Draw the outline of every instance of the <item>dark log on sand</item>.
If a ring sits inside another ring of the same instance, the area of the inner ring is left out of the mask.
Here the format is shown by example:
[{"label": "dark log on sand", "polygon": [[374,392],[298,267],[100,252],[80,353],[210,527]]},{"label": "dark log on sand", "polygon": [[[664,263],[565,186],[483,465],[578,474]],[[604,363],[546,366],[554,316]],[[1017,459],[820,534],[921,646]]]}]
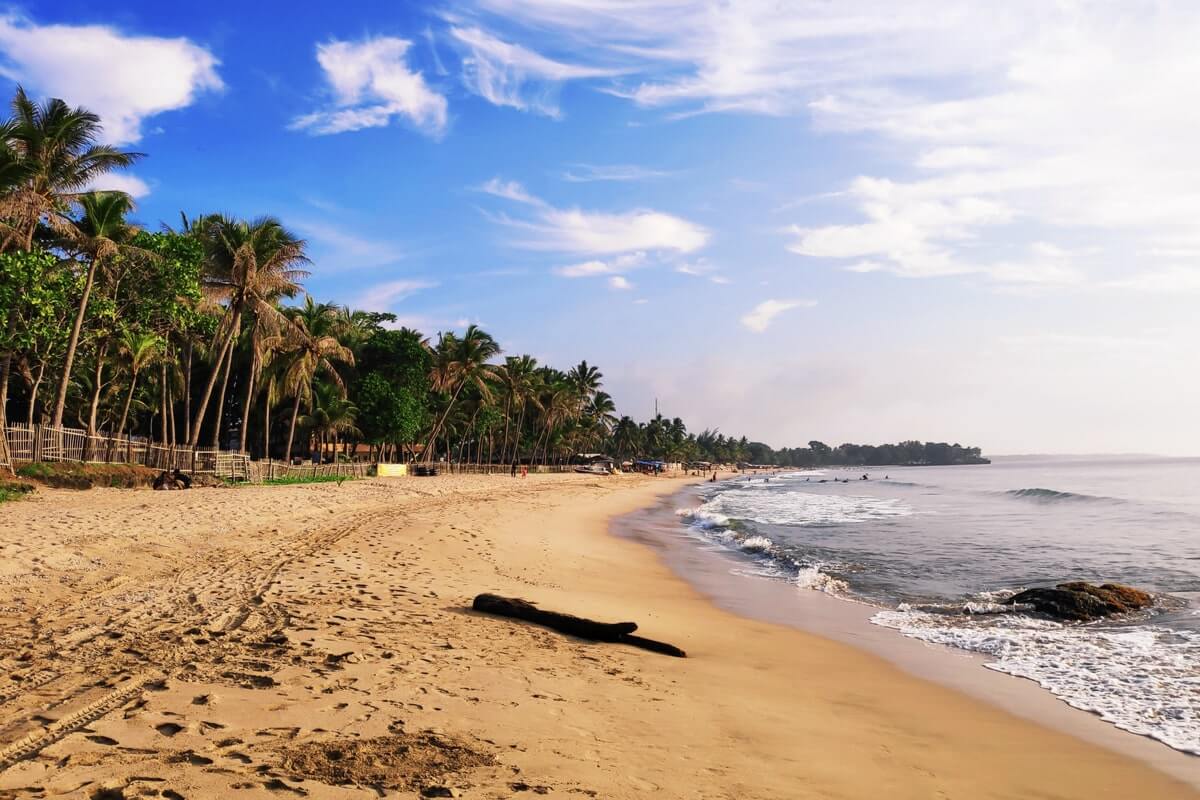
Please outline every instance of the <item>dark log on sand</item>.
[{"label": "dark log on sand", "polygon": [[533,603],[519,598],[509,598],[485,593],[477,596],[473,602],[473,610],[535,623],[566,634],[593,641],[621,643],[676,657],[686,657],[686,653],[681,649],[667,643],[632,635],[639,628],[634,622],[605,623],[537,608]]}]

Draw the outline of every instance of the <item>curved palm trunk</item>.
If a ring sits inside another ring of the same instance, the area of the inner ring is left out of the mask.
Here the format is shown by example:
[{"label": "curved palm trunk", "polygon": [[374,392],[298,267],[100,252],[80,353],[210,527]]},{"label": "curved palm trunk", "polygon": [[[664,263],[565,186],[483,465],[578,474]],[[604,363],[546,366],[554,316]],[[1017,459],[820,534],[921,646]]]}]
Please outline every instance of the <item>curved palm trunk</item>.
[{"label": "curved palm trunk", "polygon": [[61,427],[64,413],[69,382],[76,354],[82,326],[93,286],[99,259],[92,259],[88,271],[82,296],[76,313],[68,343],[62,374],[59,385],[52,418],[51,426],[56,428]]},{"label": "curved palm trunk", "polygon": [[124,402],[119,424],[116,433],[118,439],[123,435],[128,418],[128,414],[135,391],[139,375],[138,371],[134,370],[132,374],[130,387]]},{"label": "curved palm trunk", "polygon": [[250,414],[256,381],[255,369],[252,363],[248,378],[241,424],[239,451],[245,452],[247,448],[247,440]]},{"label": "curved palm trunk", "polygon": [[232,369],[233,351],[231,340],[231,345],[228,351],[224,366],[222,383],[216,409],[215,425],[213,431],[212,446],[214,450],[220,450],[220,434],[224,407],[230,374]]},{"label": "curved palm trunk", "polygon": [[295,395],[289,430],[286,452],[286,459],[289,464],[291,463],[294,437],[300,404],[300,394],[298,390]]},{"label": "curved palm trunk", "polygon": [[264,411],[264,444],[263,459],[270,459],[270,425],[271,403],[271,394],[273,387],[273,377],[268,383],[265,393],[266,397]]},{"label": "curved palm trunk", "polygon": [[197,411],[190,424],[189,446],[197,447],[201,434],[202,425],[213,393],[227,354],[231,348],[236,333],[237,325],[233,323],[225,339],[218,351],[218,356],[214,363],[213,369],[206,384]]},{"label": "curved palm trunk", "polygon": [[430,436],[430,447],[427,447],[425,459],[426,463],[431,463],[432,459],[432,448],[436,443],[437,436],[441,433],[442,427],[450,414],[459,395],[465,385],[465,381],[462,381],[449,401],[447,408],[435,426]]}]

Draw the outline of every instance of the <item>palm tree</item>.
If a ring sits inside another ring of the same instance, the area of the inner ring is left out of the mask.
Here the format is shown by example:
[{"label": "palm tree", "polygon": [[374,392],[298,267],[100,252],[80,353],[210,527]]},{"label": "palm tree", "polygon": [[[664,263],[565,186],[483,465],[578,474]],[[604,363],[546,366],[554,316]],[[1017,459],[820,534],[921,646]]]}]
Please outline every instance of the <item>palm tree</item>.
[{"label": "palm tree", "polygon": [[129,411],[137,386],[139,375],[144,368],[154,362],[159,356],[163,342],[157,335],[147,332],[135,332],[125,331],[118,342],[119,353],[126,358],[130,373],[129,389],[125,399],[116,433],[117,439],[124,433]]},{"label": "palm tree", "polygon": [[534,379],[537,366],[537,360],[528,355],[506,357],[503,367],[498,368],[497,373],[505,389],[506,398],[505,411],[505,427],[502,451],[502,461],[508,463],[510,421],[515,410],[520,409],[512,451],[512,459],[516,461],[523,427],[526,404],[536,400],[535,383]]},{"label": "palm tree", "polygon": [[83,323],[99,266],[120,254],[154,258],[153,254],[135,247],[130,243],[140,228],[127,222],[126,217],[132,207],[132,199],[124,192],[95,192],[79,196],[81,218],[72,221],[65,233],[67,246],[84,254],[89,262],[81,298],[77,306],[75,318],[68,340],[63,369],[50,426],[57,428],[62,425],[68,386]]},{"label": "palm tree", "polygon": [[463,388],[472,384],[484,399],[491,400],[490,382],[497,378],[496,368],[486,362],[500,354],[501,350],[494,338],[472,323],[460,338],[451,333],[444,334],[440,337],[431,378],[434,388],[450,395],[448,405],[431,432],[425,454],[425,461],[432,461],[434,445]]},{"label": "palm tree", "polygon": [[[300,290],[299,281],[309,274],[298,266],[309,261],[304,252],[305,242],[290,232],[274,217],[262,217],[252,221],[239,220],[223,215],[212,215],[192,222],[192,227],[200,236],[205,248],[206,268],[203,286],[210,297],[225,304],[225,309],[212,350],[215,356],[213,368],[202,394],[191,428],[191,446],[197,446],[205,415],[224,363],[232,358],[232,348],[241,326],[244,313],[249,314],[253,324],[275,325],[277,311],[271,303],[280,296],[291,296]],[[248,394],[262,365],[261,360],[252,354]]]},{"label": "palm tree", "polygon": [[291,347],[287,352],[287,364],[282,377],[284,392],[294,398],[285,458],[290,461],[299,411],[303,399],[311,406],[313,382],[319,373],[345,394],[345,388],[341,377],[334,366],[335,362],[350,366],[354,364],[353,353],[338,340],[343,327],[335,305],[315,302],[307,295],[304,307],[287,309],[286,314],[290,324],[284,339]]},{"label": "palm tree", "polygon": [[[0,228],[0,253],[14,247],[32,251],[35,232],[43,218],[56,228],[65,227],[67,213],[90,183],[107,172],[132,165],[141,155],[96,143],[102,131],[99,116],[80,108],[72,108],[59,98],[36,104],[19,85],[11,103],[12,118],[0,124],[0,217],[6,221]],[[0,418],[4,417],[13,355],[11,351],[0,357]],[[6,322],[11,334],[16,324],[16,313],[12,310]]]},{"label": "palm tree", "polygon": [[309,413],[300,419],[301,425],[310,431],[317,439],[318,446],[323,454],[326,443],[332,443],[335,449],[340,435],[362,436],[356,425],[358,408],[345,398],[340,388],[336,384],[319,381],[314,384],[312,395],[312,407]]},{"label": "palm tree", "polygon": [[585,359],[566,374],[566,381],[577,397],[578,406],[581,411],[589,399],[599,390],[603,376],[596,367],[589,365]]}]

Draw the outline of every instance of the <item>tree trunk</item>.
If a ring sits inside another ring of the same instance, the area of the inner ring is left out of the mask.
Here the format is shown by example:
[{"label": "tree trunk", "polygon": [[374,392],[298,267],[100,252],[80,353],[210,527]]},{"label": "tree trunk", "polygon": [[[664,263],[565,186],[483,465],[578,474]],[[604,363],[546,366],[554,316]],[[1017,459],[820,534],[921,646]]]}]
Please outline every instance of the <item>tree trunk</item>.
[{"label": "tree trunk", "polygon": [[[27,424],[31,426],[33,425],[36,407],[41,386],[47,365],[47,361],[42,361],[39,367],[36,378],[30,387],[30,398],[27,416]],[[0,415],[0,423],[2,425],[3,415]]]},{"label": "tree trunk", "polygon": [[[230,330],[227,334],[224,342],[218,349],[218,356],[214,362],[213,370],[207,382],[196,414],[192,419],[189,440],[189,444],[193,447],[197,446],[201,435],[202,424],[217,381],[220,375],[227,352],[231,349],[238,327],[236,318],[231,314],[232,321]],[[190,377],[190,358],[189,360],[189,379]]]},{"label": "tree trunk", "polygon": [[286,460],[290,465],[292,457],[292,450],[300,403],[300,394],[298,390],[295,395],[288,436],[286,452]]},{"label": "tree trunk", "polygon": [[[8,392],[12,363],[15,353],[8,350],[0,361],[0,426],[6,425]],[[7,337],[10,341],[15,335],[18,319],[17,311],[14,307],[9,313],[7,324]]]},{"label": "tree trunk", "polygon": [[98,264],[98,259],[92,259],[87,274],[84,288],[70,335],[61,378],[56,398],[52,419],[51,426],[56,428],[61,427],[65,406],[68,387],[82,327],[94,282]]},{"label": "tree trunk", "polygon": [[165,449],[168,445],[168,418],[169,410],[166,361],[164,357],[160,364],[160,403],[161,439]]},{"label": "tree trunk", "polygon": [[193,352],[193,343],[190,339],[187,343],[187,353],[184,379],[185,383],[184,390],[184,425],[185,429],[184,434],[185,441],[191,442],[191,384]]},{"label": "tree trunk", "polygon": [[213,450],[220,450],[220,434],[225,401],[230,374],[232,369],[233,352],[232,341],[232,337],[223,368],[223,379],[216,409],[216,415],[212,441]]},{"label": "tree trunk", "polygon": [[264,416],[264,449],[262,457],[265,459],[270,459],[270,423],[271,401],[271,396],[274,380],[273,378],[268,381],[265,393]]},{"label": "tree trunk", "polygon": [[[90,405],[89,417],[86,429],[86,439],[82,454],[84,462],[89,460],[91,442],[97,431],[97,420],[99,400],[102,389],[102,378],[104,361],[107,351],[107,342],[97,350],[93,393]],[[51,427],[59,427],[57,424]]]},{"label": "tree trunk", "polygon": [[251,361],[251,365],[248,377],[241,425],[239,450],[243,452],[247,451],[247,440],[250,415],[256,380],[255,370],[253,362],[254,358],[252,354]]},{"label": "tree trunk", "polygon": [[[445,411],[435,426],[430,437],[430,442],[435,443],[438,436],[445,421],[448,417],[460,393],[465,385],[465,380],[459,386],[451,398]],[[428,464],[431,457],[426,459]]]},{"label": "tree trunk", "polygon": [[116,435],[118,439],[123,435],[127,421],[128,414],[135,391],[138,378],[138,372],[133,370],[129,391],[124,403]]}]

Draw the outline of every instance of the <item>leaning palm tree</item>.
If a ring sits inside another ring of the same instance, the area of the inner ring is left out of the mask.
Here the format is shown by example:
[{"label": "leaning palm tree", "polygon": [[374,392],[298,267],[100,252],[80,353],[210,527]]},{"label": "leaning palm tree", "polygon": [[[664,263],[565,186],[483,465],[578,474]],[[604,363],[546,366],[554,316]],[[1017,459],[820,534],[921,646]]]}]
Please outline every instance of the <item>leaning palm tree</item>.
[{"label": "leaning palm tree", "polygon": [[303,399],[311,406],[314,379],[320,374],[345,395],[344,382],[335,367],[335,362],[353,367],[354,359],[352,352],[340,342],[339,335],[343,330],[337,307],[331,304],[314,302],[308,295],[304,306],[287,310],[289,327],[285,335],[287,365],[282,371],[282,384],[285,392],[294,398],[285,458],[290,461],[299,411]]},{"label": "leaning palm tree", "polygon": [[143,369],[157,360],[160,354],[163,343],[162,339],[153,333],[124,331],[118,342],[119,353],[125,358],[130,374],[129,389],[123,405],[116,433],[117,438],[123,435],[128,418],[129,410],[136,391],[139,377]]},{"label": "leaning palm tree", "polygon": [[88,262],[84,286],[68,341],[51,423],[54,428],[61,427],[69,382],[82,327],[99,267],[120,255],[154,258],[153,254],[132,245],[132,241],[140,229],[125,219],[132,208],[132,199],[124,192],[95,192],[79,196],[81,216],[64,229],[65,246],[80,253]]},{"label": "leaning palm tree", "polygon": [[487,362],[501,353],[499,345],[491,335],[472,323],[460,338],[451,333],[443,334],[435,355],[435,363],[431,378],[434,388],[450,395],[447,407],[431,431],[425,451],[425,461],[431,461],[435,444],[462,390],[469,385],[474,386],[485,400],[490,401],[492,393],[490,383],[496,379],[496,368]]},{"label": "leaning palm tree", "polygon": [[[300,290],[299,281],[309,274],[299,266],[308,262],[304,242],[289,231],[275,218],[264,217],[251,221],[238,220],[224,215],[214,215],[191,222],[192,228],[200,237],[205,250],[204,290],[213,299],[226,305],[212,350],[214,356],[213,369],[203,390],[192,422],[190,443],[194,448],[199,441],[202,424],[223,366],[232,359],[232,348],[240,331],[244,315],[248,314],[253,324],[274,324],[277,319],[273,301],[280,297],[293,295]],[[261,359],[251,358],[251,385],[262,365]]]}]

